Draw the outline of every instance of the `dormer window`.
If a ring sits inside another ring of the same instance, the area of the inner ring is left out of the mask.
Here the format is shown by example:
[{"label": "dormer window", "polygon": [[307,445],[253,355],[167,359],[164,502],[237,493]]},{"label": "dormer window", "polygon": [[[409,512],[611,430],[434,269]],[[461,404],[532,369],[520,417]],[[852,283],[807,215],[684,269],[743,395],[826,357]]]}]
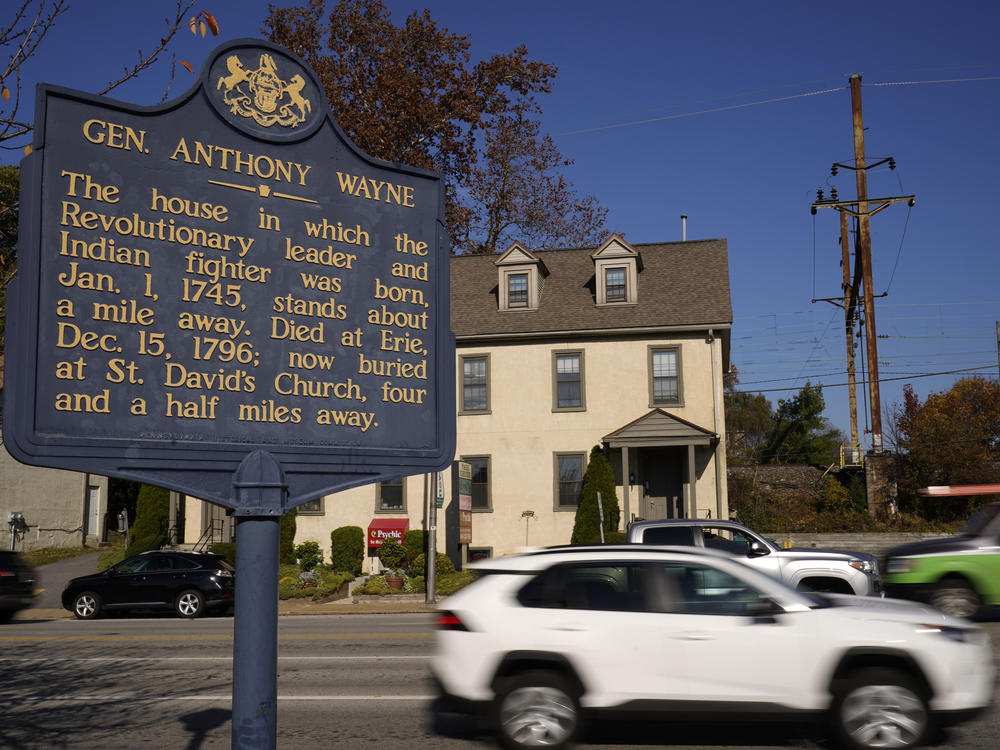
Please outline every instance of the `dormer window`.
[{"label": "dormer window", "polygon": [[519,243],[515,242],[494,261],[498,271],[498,303],[500,311],[530,311],[538,308],[541,295],[542,282],[548,271],[541,259]]},{"label": "dormer window", "polygon": [[508,308],[522,308],[528,306],[528,273],[510,273],[507,277],[508,286],[507,291]]},{"label": "dormer window", "polygon": [[595,301],[598,306],[611,305],[636,304],[638,300],[638,275],[642,270],[641,255],[619,235],[613,234],[591,254],[595,267]]},{"label": "dormer window", "polygon": [[626,292],[626,269],[623,267],[619,268],[607,268],[605,271],[605,280],[606,302],[623,302],[627,301]]}]

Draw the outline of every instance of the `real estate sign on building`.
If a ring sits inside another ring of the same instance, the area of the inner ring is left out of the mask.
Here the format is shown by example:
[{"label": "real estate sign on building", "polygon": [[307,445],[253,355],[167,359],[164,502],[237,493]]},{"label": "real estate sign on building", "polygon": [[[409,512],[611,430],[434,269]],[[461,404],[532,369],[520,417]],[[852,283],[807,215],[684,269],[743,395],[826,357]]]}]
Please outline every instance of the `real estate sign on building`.
[{"label": "real estate sign on building", "polygon": [[30,463],[141,479],[227,504],[233,473],[247,453],[261,449],[275,456],[284,470],[292,505],[332,491],[390,476],[438,470],[450,463],[454,447],[453,338],[449,330],[448,249],[442,224],[443,186],[439,175],[372,159],[355,148],[337,126],[314,74],[294,54],[259,40],[239,40],[216,49],[190,91],[164,106],[138,107],[49,85],[39,87],[33,152],[22,163],[19,271],[9,295],[5,443],[15,458]]}]

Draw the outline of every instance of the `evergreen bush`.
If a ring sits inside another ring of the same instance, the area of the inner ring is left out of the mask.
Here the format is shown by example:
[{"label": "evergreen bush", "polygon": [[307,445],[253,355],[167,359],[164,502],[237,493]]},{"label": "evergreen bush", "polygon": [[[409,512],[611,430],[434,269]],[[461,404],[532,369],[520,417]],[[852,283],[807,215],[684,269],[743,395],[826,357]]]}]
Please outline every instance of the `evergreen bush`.
[{"label": "evergreen bush", "polygon": [[400,568],[406,556],[406,552],[402,545],[394,539],[388,539],[383,542],[378,551],[378,557],[384,567],[388,569],[395,570]]},{"label": "evergreen bush", "polygon": [[125,551],[125,558],[150,550],[159,549],[166,541],[166,533],[169,516],[169,491],[164,488],[143,484],[139,491],[136,508],[136,517],[131,529],[129,546]]},{"label": "evergreen bush", "polygon": [[[438,577],[455,572],[455,567],[451,559],[446,554],[438,552],[436,556],[435,572]],[[415,576],[426,576],[426,554],[421,554],[414,559],[413,570]]]},{"label": "evergreen bush", "polygon": [[423,530],[415,529],[406,532],[403,537],[402,545],[406,553],[405,562],[405,568],[412,574],[415,559],[421,554],[426,552],[428,534]]},{"label": "evergreen bush", "polygon": [[365,535],[363,529],[358,526],[343,526],[331,531],[331,567],[337,571],[351,572],[356,575],[361,573],[364,559],[365,541]]},{"label": "evergreen bush", "polygon": [[310,571],[323,563],[323,555],[318,542],[312,541],[307,541],[295,547],[295,555],[302,571]]},{"label": "evergreen bush", "polygon": [[296,532],[296,511],[293,507],[286,515],[280,517],[279,536],[279,562],[282,564],[297,565],[297,561],[294,548],[294,540]]},{"label": "evergreen bush", "polygon": [[[594,446],[591,451],[583,485],[580,502],[578,506],[571,539],[571,544],[592,544],[601,542],[601,527],[603,526],[606,540],[609,532],[617,531],[620,520],[620,512],[615,487],[614,473],[600,446]],[[599,514],[597,497],[600,492],[603,517]]]}]

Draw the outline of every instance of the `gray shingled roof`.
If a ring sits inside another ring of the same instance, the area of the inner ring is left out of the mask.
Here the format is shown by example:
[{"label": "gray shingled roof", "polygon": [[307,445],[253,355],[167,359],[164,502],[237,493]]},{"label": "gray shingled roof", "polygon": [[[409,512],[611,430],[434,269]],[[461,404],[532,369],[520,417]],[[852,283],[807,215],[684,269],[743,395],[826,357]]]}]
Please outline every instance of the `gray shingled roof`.
[{"label": "gray shingled roof", "polygon": [[595,248],[536,251],[550,273],[543,279],[539,308],[532,311],[502,312],[498,310],[498,273],[495,264],[498,255],[460,255],[451,257],[451,327],[456,337],[611,329],[727,325],[732,323],[727,246],[725,239],[631,245],[641,254],[642,268],[638,276],[638,301],[637,305],[596,307],[594,300],[595,269],[591,254]]}]

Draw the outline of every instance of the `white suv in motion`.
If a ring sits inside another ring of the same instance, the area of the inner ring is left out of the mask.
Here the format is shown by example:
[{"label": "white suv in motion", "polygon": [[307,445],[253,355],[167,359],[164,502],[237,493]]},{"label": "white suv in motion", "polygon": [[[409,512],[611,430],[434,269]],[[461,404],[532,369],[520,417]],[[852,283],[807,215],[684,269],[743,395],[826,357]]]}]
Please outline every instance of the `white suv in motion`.
[{"label": "white suv in motion", "polygon": [[564,748],[580,730],[585,716],[607,714],[663,719],[772,718],[828,717],[835,737],[849,748],[910,747],[919,743],[934,723],[953,723],[973,716],[989,704],[995,682],[989,638],[978,626],[915,603],[888,599],[802,592],[728,557],[708,550],[618,546],[554,548],[475,563],[481,579],[446,599],[447,609],[439,611],[432,669],[446,710],[489,713],[502,746],[509,748]]}]

